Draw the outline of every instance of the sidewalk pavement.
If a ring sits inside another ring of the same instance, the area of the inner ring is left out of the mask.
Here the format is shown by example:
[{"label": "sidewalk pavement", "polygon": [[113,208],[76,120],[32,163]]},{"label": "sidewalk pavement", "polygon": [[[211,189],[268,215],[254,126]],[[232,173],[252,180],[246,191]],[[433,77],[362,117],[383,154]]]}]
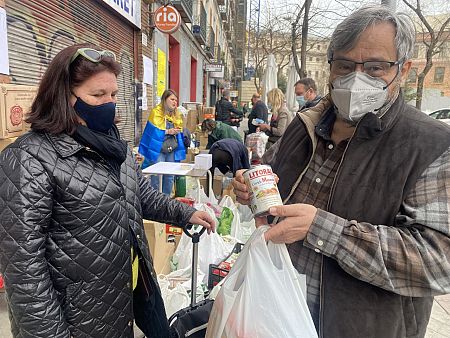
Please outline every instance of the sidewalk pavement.
[{"label": "sidewalk pavement", "polygon": [[[427,331],[426,338],[450,338],[450,295],[436,297]],[[0,338],[12,338],[6,305],[5,294],[0,292]],[[135,337],[139,338],[143,335],[137,330],[135,330]]]},{"label": "sidewalk pavement", "polygon": [[435,299],[429,324],[427,329],[427,333],[426,338],[450,338],[450,295],[441,296],[435,297]]}]

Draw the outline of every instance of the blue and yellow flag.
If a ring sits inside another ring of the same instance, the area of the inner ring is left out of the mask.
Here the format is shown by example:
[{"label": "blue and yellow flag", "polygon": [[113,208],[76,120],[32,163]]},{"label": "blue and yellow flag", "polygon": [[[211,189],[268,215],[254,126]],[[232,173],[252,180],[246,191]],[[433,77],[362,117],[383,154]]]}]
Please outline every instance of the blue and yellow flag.
[{"label": "blue and yellow flag", "polygon": [[[165,115],[161,104],[153,108],[151,112],[142,136],[139,146],[139,153],[145,157],[149,162],[155,162],[160,154],[165,135],[166,127],[166,122],[171,122],[175,128],[183,129],[183,123],[181,115],[177,110],[174,115]],[[174,153],[175,161],[180,161],[186,158],[186,150],[183,141],[183,134],[179,133],[177,136],[178,146]]]}]

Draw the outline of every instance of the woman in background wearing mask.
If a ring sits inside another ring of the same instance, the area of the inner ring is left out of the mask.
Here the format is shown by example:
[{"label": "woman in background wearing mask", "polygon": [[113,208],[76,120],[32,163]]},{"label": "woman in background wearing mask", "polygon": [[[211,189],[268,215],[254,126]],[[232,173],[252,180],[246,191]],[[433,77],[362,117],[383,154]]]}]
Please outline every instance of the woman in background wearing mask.
[{"label": "woman in background wearing mask", "polygon": [[[140,142],[139,153],[145,157],[143,167],[160,162],[178,162],[186,158],[186,149],[183,142],[183,122],[181,114],[177,109],[177,105],[178,97],[175,91],[167,88],[162,95],[160,104],[153,108],[151,112],[145,129]],[[173,175],[164,175],[162,191],[169,196],[172,192],[174,177]],[[157,176],[153,176],[151,180],[154,188],[158,190],[159,184],[159,180]]]},{"label": "woman in background wearing mask", "polygon": [[89,44],[66,47],[53,59],[43,77],[27,120],[31,125],[31,131],[20,137],[1,153],[0,164],[0,220],[0,270],[5,278],[5,286],[13,337],[45,337],[60,338],[77,337],[114,338],[133,337],[134,320],[147,337],[170,337],[165,311],[143,227],[143,218],[183,225],[190,223],[199,224],[211,230],[213,222],[209,215],[173,200],[153,189],[149,181],[143,177],[126,142],[122,140],[114,123],[118,88],[117,77],[121,70],[120,64],[116,62],[114,53]]},{"label": "woman in background wearing mask", "polygon": [[265,132],[269,137],[266,145],[266,149],[269,149],[284,133],[286,129],[292,120],[292,116],[288,110],[286,106],[285,97],[282,91],[278,88],[274,88],[267,93],[267,97],[268,103],[272,109],[272,115],[271,119],[270,124],[260,124],[259,126],[260,130]]}]

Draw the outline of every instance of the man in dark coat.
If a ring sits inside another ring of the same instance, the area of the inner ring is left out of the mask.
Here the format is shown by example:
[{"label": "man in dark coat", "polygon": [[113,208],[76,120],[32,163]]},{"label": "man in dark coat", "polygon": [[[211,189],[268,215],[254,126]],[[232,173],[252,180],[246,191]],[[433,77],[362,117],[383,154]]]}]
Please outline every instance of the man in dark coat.
[{"label": "man in dark coat", "polygon": [[[284,205],[271,208],[270,212],[275,222],[265,234],[265,240],[286,244],[293,264],[300,274],[306,274],[308,307],[320,336],[326,338],[377,338],[424,338],[432,307],[434,295],[450,294],[450,179],[450,127],[406,104],[400,86],[408,76],[416,37],[414,24],[406,14],[392,11],[386,6],[371,4],[356,11],[338,25],[331,38],[327,53],[330,65],[330,94],[313,107],[298,113],[281,138],[264,155],[263,162],[270,165],[279,178],[278,186]],[[237,172],[233,185],[238,201],[248,204],[249,195],[241,173]]]},{"label": "man in dark coat", "polygon": [[248,134],[255,133],[257,128],[257,127],[253,122],[254,119],[258,119],[264,121],[260,123],[268,123],[268,109],[265,103],[261,101],[261,97],[259,94],[255,93],[252,97],[252,109],[249,115],[248,120]]},{"label": "man in dark coat", "polygon": [[216,102],[215,107],[216,121],[220,121],[231,126],[239,127],[241,121],[243,116],[243,113],[233,106],[232,102],[230,102],[230,92],[228,89],[224,89],[222,93],[222,98]]}]

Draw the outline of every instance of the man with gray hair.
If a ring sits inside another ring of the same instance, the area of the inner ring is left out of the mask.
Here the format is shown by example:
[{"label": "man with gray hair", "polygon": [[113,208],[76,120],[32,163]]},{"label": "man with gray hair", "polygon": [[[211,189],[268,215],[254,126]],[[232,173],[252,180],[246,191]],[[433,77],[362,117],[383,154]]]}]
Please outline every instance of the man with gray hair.
[{"label": "man with gray hair", "polygon": [[[279,179],[279,189],[285,205],[271,208],[270,212],[276,223],[265,233],[266,239],[278,243],[287,243],[292,262],[299,272],[306,275],[308,305],[321,338],[377,338],[424,337],[432,308],[433,296],[450,292],[450,127],[433,119],[405,103],[400,87],[410,68],[415,36],[414,26],[409,17],[381,5],[368,5],[356,11],[339,24],[332,36],[328,51],[330,70],[330,94],[313,107],[299,112],[282,137],[264,156],[263,161],[272,166]],[[249,194],[239,171],[233,182],[238,201],[248,204]],[[258,219],[259,224],[268,220]]]},{"label": "man with gray hair", "polygon": [[216,102],[215,106],[215,110],[216,120],[224,123],[234,127],[237,129],[239,126],[243,116],[243,113],[233,106],[233,105],[230,101],[230,91],[227,89],[223,89],[221,99]]}]

